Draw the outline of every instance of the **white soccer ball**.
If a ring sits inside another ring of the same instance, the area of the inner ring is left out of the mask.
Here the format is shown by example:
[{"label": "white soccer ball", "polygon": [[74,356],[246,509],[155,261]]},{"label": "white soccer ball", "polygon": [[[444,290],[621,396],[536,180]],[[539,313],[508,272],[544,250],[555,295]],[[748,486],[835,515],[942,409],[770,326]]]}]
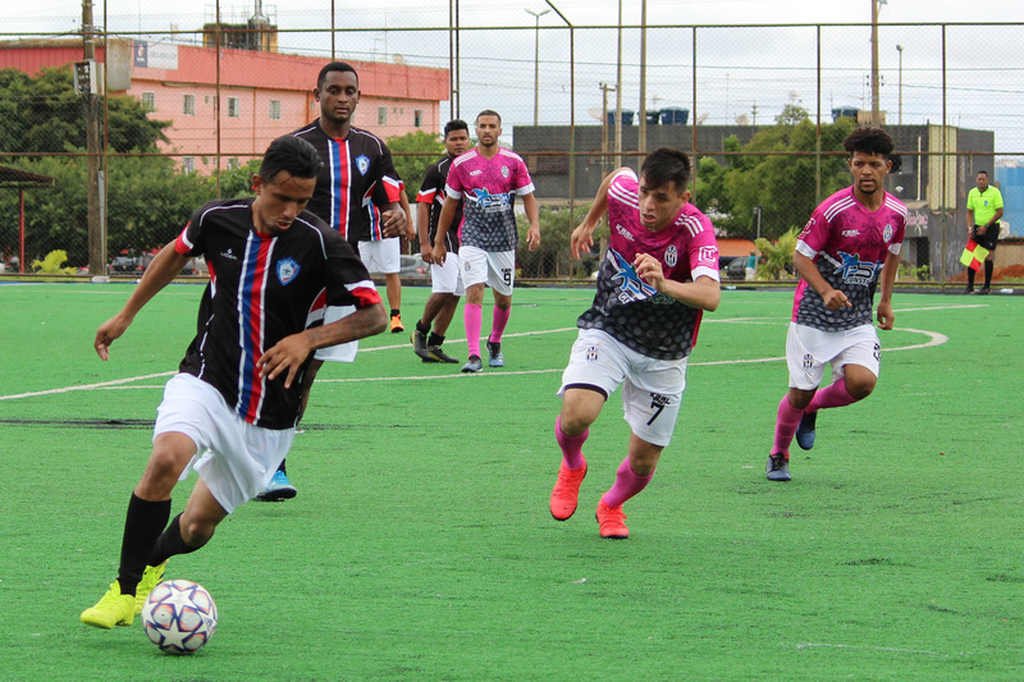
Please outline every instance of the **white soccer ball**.
[{"label": "white soccer ball", "polygon": [[209,592],[199,584],[188,580],[177,579],[165,581],[153,588],[142,609],[142,624],[148,638],[165,653],[177,655],[194,653],[204,646],[213,635],[217,624],[217,607]]}]

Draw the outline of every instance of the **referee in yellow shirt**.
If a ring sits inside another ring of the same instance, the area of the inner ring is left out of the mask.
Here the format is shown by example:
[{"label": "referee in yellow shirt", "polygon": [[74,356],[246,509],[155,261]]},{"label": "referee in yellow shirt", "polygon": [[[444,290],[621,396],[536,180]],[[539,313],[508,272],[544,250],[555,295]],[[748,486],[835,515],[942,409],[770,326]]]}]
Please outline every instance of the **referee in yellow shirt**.
[{"label": "referee in yellow shirt", "polygon": [[[976,187],[969,191],[967,199],[967,236],[989,251],[984,263],[985,273],[984,286],[976,293],[988,295],[992,278],[994,253],[996,248],[1000,229],[999,219],[1003,216],[1003,199],[998,188],[989,185],[989,176],[987,170],[980,170],[976,177]],[[974,294],[975,271],[967,267],[967,286],[964,293]]]}]

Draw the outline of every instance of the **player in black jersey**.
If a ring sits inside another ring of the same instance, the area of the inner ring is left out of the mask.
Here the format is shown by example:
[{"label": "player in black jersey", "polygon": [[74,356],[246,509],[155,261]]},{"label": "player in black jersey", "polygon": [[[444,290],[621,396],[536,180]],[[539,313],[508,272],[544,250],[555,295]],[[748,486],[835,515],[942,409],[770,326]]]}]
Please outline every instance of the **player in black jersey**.
[{"label": "player in black jersey", "polygon": [[[360,97],[358,75],[352,66],[344,62],[330,62],[320,70],[313,95],[320,105],[320,117],[292,134],[309,142],[316,148],[324,165],[319,172],[313,197],[307,208],[344,237],[360,257],[370,272],[384,272],[388,300],[391,310],[391,332],[404,332],[400,315],[401,296],[399,235],[412,236],[401,202],[402,183],[394,167],[389,149],[381,139],[368,131],[352,126],[352,119]],[[257,498],[262,501],[281,501],[296,496],[297,490],[287,478],[286,463],[282,462],[278,471]],[[318,353],[306,374],[306,386],[311,386],[323,362]],[[309,395],[308,389],[304,395],[304,405]]]},{"label": "player in black jersey", "polygon": [[[152,454],[127,508],[118,576],[97,604],[81,613],[82,623],[104,628],[131,624],[151,589],[161,580],[168,557],[202,548],[224,517],[260,491],[291,446],[305,384],[303,376],[316,349],[380,333],[386,327],[386,314],[367,271],[348,244],[305,208],[313,193],[320,161],[315,148],[300,139],[288,135],[274,141],[265,154],[259,174],[252,179],[256,198],[210,202],[195,213],[180,235],[161,250],[120,312],[98,328],[93,346],[101,359],[108,360],[110,345],[124,333],[143,306],[176,276],[191,257],[204,256],[212,277],[200,309],[199,331],[182,360],[179,373],[167,383],[155,425]],[[180,476],[192,467],[200,474],[183,512],[170,521],[171,493]],[[352,305],[355,313],[331,324],[321,325],[324,299],[328,305]]]},{"label": "player in black jersey", "polygon": [[[437,362],[458,363],[457,359],[447,355],[441,347],[448,327],[457,309],[459,297],[464,293],[457,254],[459,245],[457,230],[449,230],[446,236],[448,256],[444,263],[435,263],[433,257],[433,242],[436,235],[438,219],[446,197],[445,184],[452,161],[467,150],[470,144],[468,125],[464,120],[454,119],[444,126],[444,142],[447,154],[428,168],[416,199],[418,215],[417,225],[422,257],[425,262],[431,264],[432,293],[426,303],[422,317],[416,324],[412,337],[414,352],[425,362]],[[453,220],[454,225],[461,223],[461,203]]]}]

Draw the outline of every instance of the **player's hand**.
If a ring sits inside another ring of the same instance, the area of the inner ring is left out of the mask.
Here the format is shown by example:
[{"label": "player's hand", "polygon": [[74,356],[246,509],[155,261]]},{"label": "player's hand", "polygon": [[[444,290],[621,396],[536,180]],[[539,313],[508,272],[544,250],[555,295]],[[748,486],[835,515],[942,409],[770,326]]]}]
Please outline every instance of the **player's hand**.
[{"label": "player's hand", "polygon": [[104,322],[98,329],[94,341],[94,348],[98,356],[106,362],[109,358],[109,348],[111,344],[125,332],[131,322],[118,315]]},{"label": "player's hand", "polygon": [[382,227],[382,231],[385,237],[400,237],[407,233],[405,212],[401,210],[388,210],[381,213]]},{"label": "player's hand", "polygon": [[978,226],[977,227],[977,235],[980,236],[984,236],[986,233],[988,225],[980,225]]},{"label": "player's hand", "polygon": [[426,244],[421,244],[421,257],[424,262],[431,265],[434,261],[433,252],[433,247],[428,243]]},{"label": "player's hand", "polygon": [[644,281],[654,287],[657,291],[661,292],[665,280],[663,268],[661,262],[649,254],[643,253],[638,253],[634,259],[633,266],[638,276]]},{"label": "player's hand", "polygon": [[849,300],[845,293],[837,289],[831,289],[822,296],[826,308],[833,311],[837,311],[846,308],[852,308],[852,304]]},{"label": "player's hand", "polygon": [[570,254],[573,259],[579,260],[583,252],[589,253],[593,246],[593,228],[582,223],[573,230],[570,239]]},{"label": "player's hand", "polygon": [[894,323],[894,313],[891,304],[892,303],[884,302],[878,304],[877,311],[877,319],[879,323],[879,327],[883,330],[892,330]]},{"label": "player's hand", "polygon": [[432,253],[432,262],[440,266],[444,264],[447,252],[446,247],[442,240],[437,240],[438,243],[434,245]]},{"label": "player's hand", "polygon": [[541,241],[540,231],[538,226],[534,225],[531,225],[527,232],[526,239],[529,251],[535,251],[539,248]]},{"label": "player's hand", "polygon": [[261,375],[272,381],[285,373],[284,388],[290,389],[300,369],[314,349],[312,344],[303,332],[287,336],[282,339],[262,355],[257,362],[257,367]]}]

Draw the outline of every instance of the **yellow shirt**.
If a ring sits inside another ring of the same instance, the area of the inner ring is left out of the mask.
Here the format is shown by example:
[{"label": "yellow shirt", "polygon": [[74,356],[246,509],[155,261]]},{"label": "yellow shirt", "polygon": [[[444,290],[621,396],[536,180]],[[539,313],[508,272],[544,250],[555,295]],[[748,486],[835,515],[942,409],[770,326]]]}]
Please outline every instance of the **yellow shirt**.
[{"label": "yellow shirt", "polygon": [[988,225],[993,219],[997,210],[1003,208],[1003,200],[1000,192],[996,187],[989,185],[984,193],[980,193],[977,187],[972,188],[969,192],[967,200],[967,209],[973,211],[974,220],[974,224],[979,225]]}]

